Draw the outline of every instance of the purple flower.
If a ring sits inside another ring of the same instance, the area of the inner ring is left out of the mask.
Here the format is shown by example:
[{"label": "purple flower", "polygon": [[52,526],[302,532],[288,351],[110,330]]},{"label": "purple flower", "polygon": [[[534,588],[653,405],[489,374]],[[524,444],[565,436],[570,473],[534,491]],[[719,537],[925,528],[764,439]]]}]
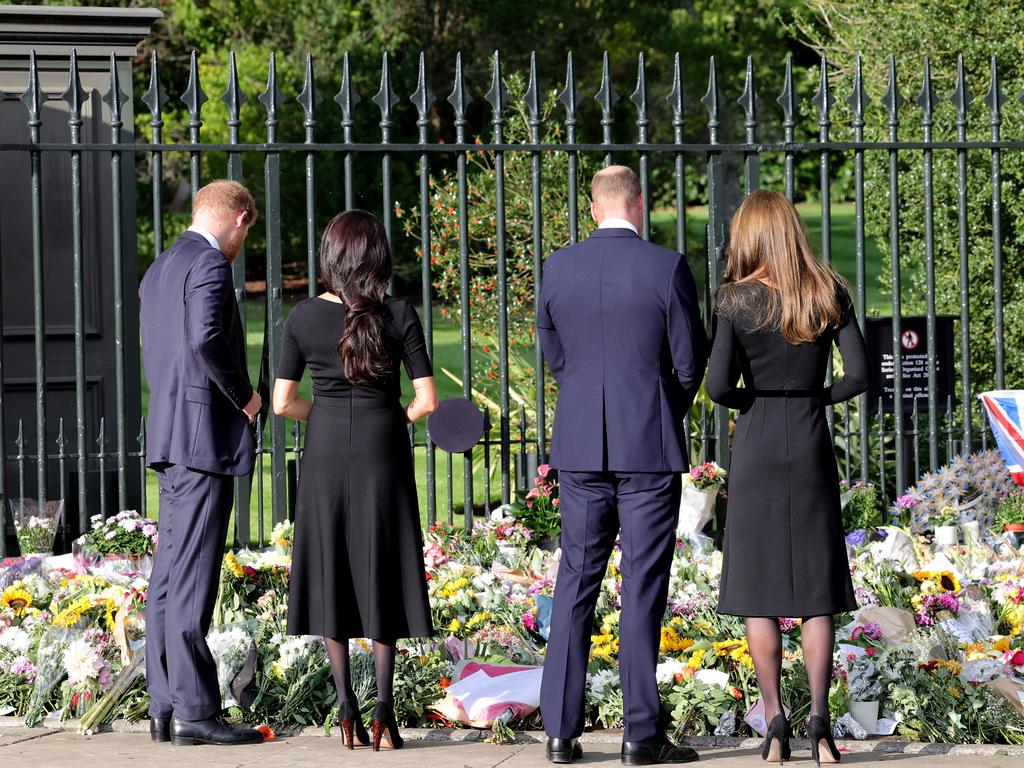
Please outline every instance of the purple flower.
[{"label": "purple flower", "polygon": [[896,503],[895,501],[896,506],[902,509],[908,509],[913,507],[917,504],[912,494],[906,494],[897,498]]},{"label": "purple flower", "polygon": [[854,547],[861,546],[867,542],[867,535],[866,531],[862,529],[859,529],[852,532],[845,537],[846,543]]}]

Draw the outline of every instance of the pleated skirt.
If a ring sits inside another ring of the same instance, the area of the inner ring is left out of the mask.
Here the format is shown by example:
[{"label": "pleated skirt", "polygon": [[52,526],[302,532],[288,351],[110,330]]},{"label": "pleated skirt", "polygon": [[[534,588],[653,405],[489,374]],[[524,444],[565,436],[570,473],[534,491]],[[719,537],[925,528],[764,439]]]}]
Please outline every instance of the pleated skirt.
[{"label": "pleated skirt", "polygon": [[391,399],[371,402],[342,398],[317,398],[309,418],[298,482],[288,614],[288,634],[311,634],[340,639],[362,637],[385,641],[408,637],[426,637],[433,634],[422,552],[423,546],[412,457],[404,415],[399,403]]}]

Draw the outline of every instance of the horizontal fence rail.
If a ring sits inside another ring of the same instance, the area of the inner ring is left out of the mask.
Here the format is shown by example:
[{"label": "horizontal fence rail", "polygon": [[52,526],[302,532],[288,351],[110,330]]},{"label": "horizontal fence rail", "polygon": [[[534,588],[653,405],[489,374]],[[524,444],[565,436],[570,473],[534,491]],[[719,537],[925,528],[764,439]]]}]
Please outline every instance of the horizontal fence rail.
[{"label": "horizontal fence rail", "polygon": [[[547,453],[554,400],[537,339],[513,333],[511,295],[522,286],[535,303],[546,253],[580,238],[588,215],[579,210],[584,163],[629,162],[636,170],[649,200],[655,168],[666,170],[675,216],[674,245],[704,277],[700,292],[705,319],[725,265],[729,183],[740,183],[745,194],[758,188],[768,166],[781,168],[782,189],[791,200],[806,197],[820,200],[822,260],[834,260],[832,209],[836,167],[853,170],[855,273],[849,277],[859,321],[866,328],[868,284],[866,212],[867,163],[885,163],[889,233],[882,247],[888,259],[892,349],[900,349],[903,326],[901,184],[908,162],[923,168],[923,241],[926,275],[927,394],[903,410],[904,373],[899,354],[893,360],[894,409],[866,395],[828,411],[842,478],[876,482],[890,501],[921,474],[963,451],[987,447],[991,439],[972,397],[970,259],[991,259],[996,386],[1006,385],[1003,306],[1002,156],[1024,150],[1024,140],[1003,138],[998,64],[993,59],[987,93],[988,138],[967,137],[971,99],[961,58],[953,82],[954,139],[933,137],[938,103],[927,58],[913,105],[901,95],[894,59],[874,115],[884,116],[885,135],[867,139],[869,97],[858,57],[848,94],[835,94],[827,61],[821,59],[809,117],[787,60],[781,94],[761,97],[749,58],[739,99],[729,103],[721,91],[714,57],[699,105],[686,96],[677,53],[668,94],[650,92],[644,55],[639,54],[630,107],[618,106],[607,52],[601,62],[600,87],[590,100],[579,92],[573,55],[568,53],[560,89],[543,90],[535,58],[513,94],[499,54],[493,56],[490,82],[469,84],[459,54],[450,90],[435,96],[420,53],[414,91],[400,95],[392,78],[393,59],[384,52],[375,96],[357,94],[347,53],[341,61],[338,93],[325,99],[310,55],[305,60],[303,89],[286,98],[272,53],[260,102],[266,140],[242,142],[244,94],[234,53],[226,63],[226,142],[205,142],[199,54],[192,52],[187,89],[178,97],[164,92],[160,62],[153,52],[141,103],[149,110],[148,135],[125,141],[132,128],[123,121],[134,94],[125,93],[111,53],[109,86],[102,98],[107,139],[83,140],[83,115],[90,106],[74,52],[68,63],[68,85],[59,98],[66,108],[66,140],[44,140],[43,120],[52,120],[34,52],[27,63],[27,86],[22,94],[29,141],[0,143],[0,152],[25,159],[32,269],[35,413],[7,414],[9,397],[0,396],[0,497],[67,496],[69,471],[77,476],[75,532],[87,531],[91,514],[134,506],[146,512],[145,424],[127,424],[126,381],[142,372],[127,366],[124,348],[138,319],[125,316],[124,258],[134,258],[121,238],[127,200],[135,197],[123,182],[125,165],[140,171],[153,205],[136,216],[152,230],[152,257],[180,234],[168,226],[167,161],[174,160],[193,197],[204,181],[221,176],[248,183],[262,195],[263,252],[242,252],[232,267],[242,323],[261,318],[271,385],[287,313],[283,263],[299,263],[308,297],[317,295],[317,245],[327,197],[350,209],[360,200],[379,213],[395,250],[417,253],[418,273],[412,280],[432,357],[437,351],[435,309],[455,313],[460,352],[459,386],[486,414],[484,437],[462,457],[439,453],[420,424],[409,426],[409,442],[425,482],[426,521],[472,526],[474,514],[486,514],[527,488]],[[109,165],[113,239],[101,248],[113,278],[116,413],[91,414],[86,371],[83,243],[95,224],[83,215],[84,161],[92,156]],[[304,426],[273,415],[259,426],[255,477],[237,480],[233,543],[266,545],[272,525],[289,517],[301,466]],[[939,397],[934,162],[943,152],[956,155],[959,193],[955,203],[960,304],[956,318],[955,392]],[[72,232],[67,264],[73,284],[74,409],[56,414],[48,400],[46,299],[43,228],[63,226]],[[494,226],[486,248],[497,314],[494,380],[480,374],[480,341],[473,296],[480,247],[473,235],[482,215]],[[458,301],[440,302],[434,260],[437,185],[445,173],[454,177],[453,248]],[[972,255],[968,233],[968,158],[979,153],[991,159],[991,252]],[[700,397],[690,414],[691,459],[727,462],[730,413]],[[71,203],[70,221],[51,221],[41,180],[55,159],[71,163],[64,194]],[[527,203],[511,210],[508,168],[520,157],[529,158]],[[687,242],[687,220],[694,202],[708,206],[702,251]],[[165,112],[174,97],[186,106],[186,121],[173,132],[183,140],[166,142]],[[492,195],[482,212],[472,194],[485,178],[472,159],[484,154]],[[265,260],[265,291],[246,289],[247,260]],[[818,165],[814,188],[797,189],[796,165],[809,157]],[[284,216],[302,209],[299,240],[282,230]],[[727,114],[741,115],[742,136],[724,136]],[[290,172],[300,175],[303,195],[284,199]],[[555,240],[547,223],[554,216],[567,223],[567,236]],[[90,472],[99,471],[98,510],[90,507]],[[416,191],[416,200],[396,199],[397,178]],[[526,120],[521,142],[509,140],[517,114]],[[0,518],[0,546],[11,541],[7,511]],[[282,123],[293,114],[292,99],[301,107],[302,126]],[[565,158],[557,177],[545,171],[550,158]],[[529,272],[515,273],[511,260],[525,254]],[[404,232],[398,214],[404,205],[415,220]],[[132,499],[130,473],[140,479],[141,495]],[[513,227],[528,219],[521,241],[513,242]],[[551,190],[566,194],[551,211]],[[641,234],[651,237],[650,207]],[[909,136],[908,108],[918,117]],[[368,119],[377,122],[373,135],[364,133]],[[455,501],[461,469],[462,502]]]}]

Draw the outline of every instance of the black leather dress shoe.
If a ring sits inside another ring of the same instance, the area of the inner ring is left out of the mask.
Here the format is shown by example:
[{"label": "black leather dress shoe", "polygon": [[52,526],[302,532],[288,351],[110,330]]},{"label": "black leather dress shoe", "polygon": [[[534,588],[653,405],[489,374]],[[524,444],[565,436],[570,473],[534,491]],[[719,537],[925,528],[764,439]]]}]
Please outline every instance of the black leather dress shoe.
[{"label": "black leather dress shoe", "polygon": [[549,738],[547,742],[545,753],[548,760],[553,763],[562,764],[567,764],[582,758],[583,751],[578,739]]},{"label": "black leather dress shoe", "polygon": [[621,759],[623,764],[629,766],[636,766],[658,764],[671,764],[691,762],[698,760],[698,753],[690,747],[674,745],[666,736],[662,735],[654,739],[643,741],[624,741],[621,750]]},{"label": "black leather dress shoe", "polygon": [[242,726],[238,726],[227,723],[222,717],[196,721],[190,721],[173,717],[171,725],[170,740],[174,746],[188,746],[200,744],[225,745],[235,745],[261,743],[265,740],[260,731]]},{"label": "black leather dress shoe", "polygon": [[171,717],[150,717],[150,730],[151,740],[155,742],[170,742],[171,738],[170,732],[171,728]]}]

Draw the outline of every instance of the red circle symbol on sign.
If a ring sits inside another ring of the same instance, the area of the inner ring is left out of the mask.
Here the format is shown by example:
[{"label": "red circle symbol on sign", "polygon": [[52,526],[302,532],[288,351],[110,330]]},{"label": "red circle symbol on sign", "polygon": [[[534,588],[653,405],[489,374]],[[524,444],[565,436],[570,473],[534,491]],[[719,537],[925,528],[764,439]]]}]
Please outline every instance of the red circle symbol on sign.
[{"label": "red circle symbol on sign", "polygon": [[918,334],[912,330],[905,330],[901,336],[901,345],[906,350],[911,351],[917,348],[920,340]]}]

